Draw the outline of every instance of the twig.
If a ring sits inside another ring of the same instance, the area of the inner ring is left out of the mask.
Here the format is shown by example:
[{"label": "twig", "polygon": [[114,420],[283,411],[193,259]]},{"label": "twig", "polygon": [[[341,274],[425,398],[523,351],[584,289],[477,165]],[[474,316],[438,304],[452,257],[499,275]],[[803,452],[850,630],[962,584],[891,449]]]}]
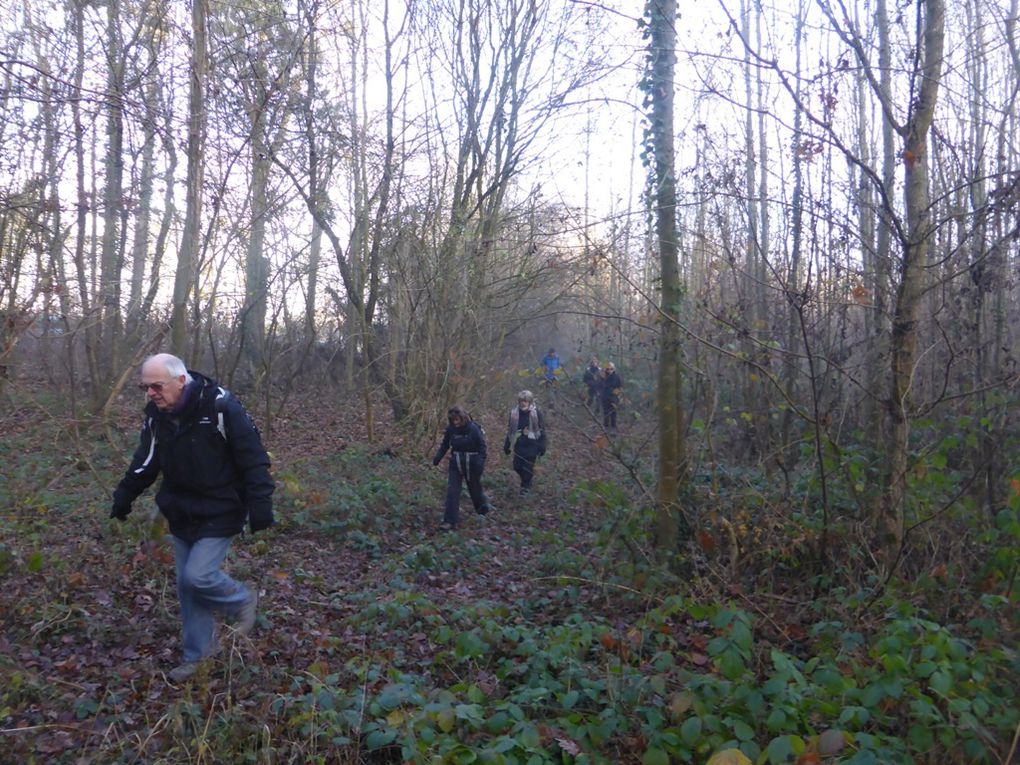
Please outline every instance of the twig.
[{"label": "twig", "polygon": [[1005,758],[1000,761],[1005,765],[1008,765],[1013,762],[1013,758],[1016,753],[1018,747],[1018,743],[1020,743],[1020,723],[1019,721],[1016,727],[1014,733],[1010,749]]}]

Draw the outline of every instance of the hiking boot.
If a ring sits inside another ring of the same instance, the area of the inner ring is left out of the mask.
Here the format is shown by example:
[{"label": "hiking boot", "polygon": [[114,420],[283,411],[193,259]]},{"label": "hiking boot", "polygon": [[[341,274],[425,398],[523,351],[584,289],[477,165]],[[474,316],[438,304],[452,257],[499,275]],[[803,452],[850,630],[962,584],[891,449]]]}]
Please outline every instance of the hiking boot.
[{"label": "hiking boot", "polygon": [[496,509],[490,504],[487,504],[480,507],[477,511],[478,515],[482,516],[486,515],[490,512],[492,512]]},{"label": "hiking boot", "polygon": [[257,613],[258,596],[256,591],[252,591],[250,598],[242,607],[237,616],[233,626],[234,630],[239,634],[243,636],[249,634],[255,625]]},{"label": "hiking boot", "polygon": [[175,683],[182,683],[191,678],[198,670],[200,666],[200,662],[194,661],[192,662],[185,662],[169,671],[167,674],[168,679]]}]

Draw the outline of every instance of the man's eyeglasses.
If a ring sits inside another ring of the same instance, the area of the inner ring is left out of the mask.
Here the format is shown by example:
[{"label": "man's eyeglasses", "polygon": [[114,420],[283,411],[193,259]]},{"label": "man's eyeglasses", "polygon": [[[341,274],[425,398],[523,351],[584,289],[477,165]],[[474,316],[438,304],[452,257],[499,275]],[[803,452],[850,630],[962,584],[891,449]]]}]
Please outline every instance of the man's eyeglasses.
[{"label": "man's eyeglasses", "polygon": [[163,382],[155,382],[153,383],[139,383],[137,387],[142,393],[147,392],[151,389],[154,393],[158,394],[162,392],[166,384]]}]

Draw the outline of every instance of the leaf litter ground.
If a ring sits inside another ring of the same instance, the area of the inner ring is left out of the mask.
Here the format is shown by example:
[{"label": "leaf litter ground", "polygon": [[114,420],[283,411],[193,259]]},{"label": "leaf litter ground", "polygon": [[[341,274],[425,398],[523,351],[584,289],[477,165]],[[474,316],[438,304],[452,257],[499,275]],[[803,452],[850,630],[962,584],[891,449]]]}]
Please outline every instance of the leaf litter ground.
[{"label": "leaf litter ground", "polygon": [[[487,517],[475,516],[465,492],[460,531],[439,532],[446,468],[430,466],[435,441],[412,441],[389,422],[378,423],[375,442],[368,444],[360,405],[300,400],[275,421],[266,441],[274,461],[278,526],[267,534],[238,538],[227,566],[234,575],[260,587],[260,622],[248,639],[220,630],[221,654],[188,687],[176,687],[164,674],[179,661],[179,631],[171,549],[149,491],[125,525],[108,520],[108,493],[128,461],[139,417],[133,401],[120,407],[115,428],[124,442],[113,446],[80,424],[61,419],[35,400],[2,417],[4,477],[0,570],[4,578],[0,609],[0,684],[7,689],[0,700],[0,762],[80,763],[201,761],[182,739],[181,711],[190,709],[200,722],[226,712],[250,716],[257,731],[275,694],[292,693],[309,679],[338,675],[340,683],[385,684],[385,673],[370,681],[350,669],[370,661],[384,667],[390,657],[428,669],[439,649],[420,630],[378,618],[358,618],[370,603],[382,606],[411,593],[448,611],[482,601],[520,621],[556,623],[583,600],[590,609],[614,607],[581,577],[572,580],[573,604],[565,603],[558,561],[586,558],[601,513],[567,500],[578,482],[612,478],[613,464],[580,405],[561,397],[548,409],[551,450],[539,463],[534,492],[524,501],[517,494],[517,478],[500,450],[503,433],[488,433],[490,450],[485,485],[497,510]],[[437,683],[453,681],[441,666],[430,667]]]}]

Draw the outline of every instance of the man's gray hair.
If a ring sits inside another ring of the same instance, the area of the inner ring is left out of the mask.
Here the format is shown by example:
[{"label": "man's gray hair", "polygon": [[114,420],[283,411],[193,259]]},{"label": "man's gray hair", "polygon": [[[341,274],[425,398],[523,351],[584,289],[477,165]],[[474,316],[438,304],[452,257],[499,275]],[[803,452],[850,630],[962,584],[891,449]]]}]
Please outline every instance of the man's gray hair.
[{"label": "man's gray hair", "polygon": [[533,393],[529,390],[521,390],[517,395],[518,400],[525,400],[529,402],[533,402],[534,398]]},{"label": "man's gray hair", "polygon": [[192,377],[188,371],[185,363],[180,358],[170,354],[164,353],[160,353],[147,358],[145,363],[152,361],[157,361],[161,363],[170,377],[178,377],[184,375],[186,384],[192,382]]}]

